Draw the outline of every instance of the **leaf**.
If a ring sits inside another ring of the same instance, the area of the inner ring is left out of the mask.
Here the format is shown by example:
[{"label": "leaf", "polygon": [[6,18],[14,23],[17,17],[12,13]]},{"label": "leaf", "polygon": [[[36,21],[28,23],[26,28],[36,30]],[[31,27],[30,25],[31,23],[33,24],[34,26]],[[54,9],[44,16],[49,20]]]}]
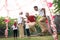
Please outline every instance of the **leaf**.
[{"label": "leaf", "polygon": [[53,0],[53,4],[55,8],[54,9],[55,13],[60,13],[60,0]]}]

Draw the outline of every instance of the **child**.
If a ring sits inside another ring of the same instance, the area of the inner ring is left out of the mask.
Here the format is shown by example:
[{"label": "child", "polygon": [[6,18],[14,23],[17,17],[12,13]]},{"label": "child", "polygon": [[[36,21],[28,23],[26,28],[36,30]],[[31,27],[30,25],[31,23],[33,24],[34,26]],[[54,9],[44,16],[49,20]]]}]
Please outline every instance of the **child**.
[{"label": "child", "polygon": [[27,35],[28,36],[30,36],[30,34],[28,22],[26,18],[25,23],[26,27],[25,27]]},{"label": "child", "polygon": [[5,31],[5,36],[7,39],[8,35],[8,28],[6,28]]},{"label": "child", "polygon": [[13,26],[12,25],[13,31],[14,39],[17,38],[17,33],[18,29],[16,20],[15,19]]}]

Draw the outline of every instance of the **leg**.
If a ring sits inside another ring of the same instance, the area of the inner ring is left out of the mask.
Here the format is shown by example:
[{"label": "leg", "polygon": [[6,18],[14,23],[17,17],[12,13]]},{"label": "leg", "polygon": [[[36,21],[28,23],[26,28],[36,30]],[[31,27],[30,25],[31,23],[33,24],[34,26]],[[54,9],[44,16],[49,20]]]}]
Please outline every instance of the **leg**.
[{"label": "leg", "polygon": [[15,40],[15,30],[13,30],[13,34],[14,40]]},{"label": "leg", "polygon": [[15,30],[13,30],[14,37],[15,39]]},{"label": "leg", "polygon": [[6,23],[5,35],[6,39],[8,36],[8,23]]},{"label": "leg", "polygon": [[15,33],[16,40],[17,40],[17,31],[19,30],[16,30]]},{"label": "leg", "polygon": [[16,30],[16,38],[17,36],[18,30]]},{"label": "leg", "polygon": [[46,22],[46,18],[45,17],[41,17],[43,18],[40,18],[39,25],[42,31],[42,33],[46,33],[48,31],[47,26],[45,20]]},{"label": "leg", "polygon": [[42,31],[43,32],[47,32],[48,30],[47,31],[46,23],[42,22],[39,23],[41,24],[39,24]]},{"label": "leg", "polygon": [[26,29],[27,36],[31,36],[30,35],[29,29]]},{"label": "leg", "polygon": [[9,30],[5,29],[5,36],[7,39],[8,35],[8,31]]},{"label": "leg", "polygon": [[29,27],[30,32],[36,32],[36,30],[35,26],[36,22],[32,22],[28,23],[28,24],[30,28]]},{"label": "leg", "polygon": [[19,36],[20,38],[24,37],[24,31],[23,24],[19,24]]}]

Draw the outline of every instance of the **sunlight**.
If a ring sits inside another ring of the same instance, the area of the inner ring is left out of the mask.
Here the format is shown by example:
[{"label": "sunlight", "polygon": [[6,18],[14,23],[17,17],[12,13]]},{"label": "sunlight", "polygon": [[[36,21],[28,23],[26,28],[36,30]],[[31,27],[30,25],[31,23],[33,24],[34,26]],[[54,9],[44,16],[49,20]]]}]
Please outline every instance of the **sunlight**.
[{"label": "sunlight", "polygon": [[[1,15],[0,16],[6,17],[7,15],[12,18],[17,18],[19,13],[19,12],[23,11],[24,15],[27,11],[28,12],[31,14],[31,12],[34,16],[33,10],[33,6],[36,5],[40,7],[41,8],[42,7],[41,0],[6,0],[8,1],[4,0],[0,0],[0,13]],[[45,4],[44,6],[46,6]],[[51,1],[53,0],[50,0]],[[48,1],[49,1],[49,0],[48,0]]]}]

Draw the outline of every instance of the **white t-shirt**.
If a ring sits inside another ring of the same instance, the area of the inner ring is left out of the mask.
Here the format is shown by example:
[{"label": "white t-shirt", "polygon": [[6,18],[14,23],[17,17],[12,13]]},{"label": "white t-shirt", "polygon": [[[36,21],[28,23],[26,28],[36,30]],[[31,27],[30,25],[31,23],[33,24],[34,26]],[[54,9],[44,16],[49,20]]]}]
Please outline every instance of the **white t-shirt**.
[{"label": "white t-shirt", "polygon": [[24,24],[26,25],[25,29],[29,29],[29,25],[26,23]]},{"label": "white t-shirt", "polygon": [[25,29],[29,29],[29,26],[27,22],[27,17],[25,20],[25,26],[26,24]]},{"label": "white t-shirt", "polygon": [[19,27],[15,27],[14,25],[12,26],[13,30],[17,30],[18,28]]},{"label": "white t-shirt", "polygon": [[42,9],[42,12],[40,8],[38,11],[34,11],[34,16],[36,14],[42,16],[44,16],[44,11]]},{"label": "white t-shirt", "polygon": [[44,11],[40,9],[38,11],[40,16],[44,16]]},{"label": "white t-shirt", "polygon": [[17,17],[18,24],[21,23],[22,23],[22,17],[24,16],[20,15],[19,15],[18,19]]}]

